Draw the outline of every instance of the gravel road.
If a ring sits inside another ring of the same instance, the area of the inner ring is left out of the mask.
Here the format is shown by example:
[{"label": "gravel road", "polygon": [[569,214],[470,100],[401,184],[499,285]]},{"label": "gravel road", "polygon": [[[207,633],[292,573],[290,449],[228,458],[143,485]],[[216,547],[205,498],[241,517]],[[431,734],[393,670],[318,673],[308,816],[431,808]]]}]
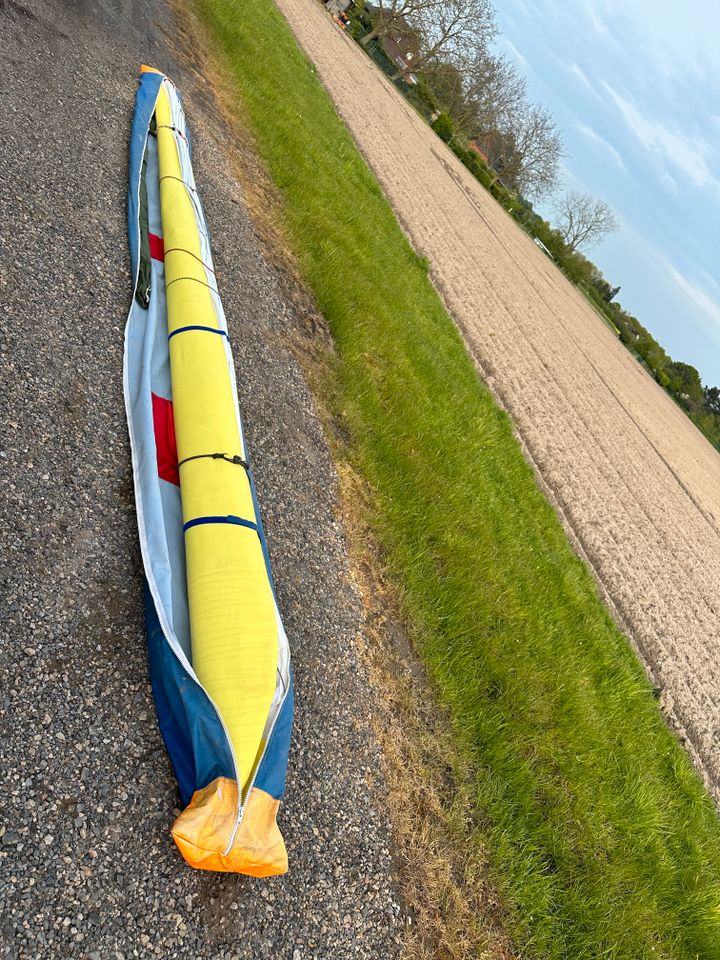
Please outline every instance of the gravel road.
[{"label": "gravel road", "polygon": [[[0,0],[0,337],[2,388],[0,498],[3,657],[0,663],[0,957],[111,960],[134,957],[241,958],[392,958],[398,954],[404,915],[394,887],[378,751],[367,722],[373,698],[354,643],[363,628],[359,604],[348,582],[343,535],[333,513],[335,478],[309,392],[283,337],[300,321],[280,296],[277,278],[258,249],[237,182],[229,175],[222,129],[210,121],[208,100],[171,56],[166,39],[170,16],[160,0]],[[280,601],[294,655],[298,711],[282,825],[292,865],[288,876],[269,881],[195,872],[186,867],[169,836],[178,796],[156,723],[147,673],[143,625],[141,575],[122,391],[122,339],[131,294],[125,226],[127,143],[138,66],[143,60],[165,70],[181,84],[195,141],[195,168],[208,219],[235,353],[243,414],[254,460]]]}]

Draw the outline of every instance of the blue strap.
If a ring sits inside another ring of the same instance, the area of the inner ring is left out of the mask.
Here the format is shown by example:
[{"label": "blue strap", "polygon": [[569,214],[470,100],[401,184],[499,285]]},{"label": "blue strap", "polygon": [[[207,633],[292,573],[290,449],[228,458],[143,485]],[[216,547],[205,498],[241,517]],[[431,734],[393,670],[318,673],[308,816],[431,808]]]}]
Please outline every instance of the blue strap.
[{"label": "blue strap", "polygon": [[173,330],[168,336],[168,341],[175,335],[189,331],[200,331],[209,332],[223,336],[227,338],[228,334],[225,330],[198,325],[189,325]]},{"label": "blue strap", "polygon": [[229,516],[213,516],[201,517],[193,519],[184,524],[183,529],[184,532],[195,526],[200,525],[217,523],[237,525],[251,529],[259,533],[259,529],[257,524],[246,519],[231,515]]}]

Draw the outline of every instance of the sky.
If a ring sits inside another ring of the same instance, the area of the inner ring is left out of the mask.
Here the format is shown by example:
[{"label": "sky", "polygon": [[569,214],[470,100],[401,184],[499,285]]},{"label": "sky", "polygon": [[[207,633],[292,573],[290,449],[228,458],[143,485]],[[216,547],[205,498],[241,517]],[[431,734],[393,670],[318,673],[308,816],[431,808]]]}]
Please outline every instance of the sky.
[{"label": "sky", "polygon": [[[716,0],[701,0],[685,5],[671,0],[496,0],[500,51],[511,57],[528,79],[531,97],[549,107],[567,139],[562,171],[563,188],[592,194],[610,203],[620,223],[620,230],[597,246],[584,250],[614,286],[622,286],[616,299],[646,327],[673,358],[696,366],[705,385],[720,385],[720,3]],[[537,210],[552,220],[550,206],[540,203]]]}]

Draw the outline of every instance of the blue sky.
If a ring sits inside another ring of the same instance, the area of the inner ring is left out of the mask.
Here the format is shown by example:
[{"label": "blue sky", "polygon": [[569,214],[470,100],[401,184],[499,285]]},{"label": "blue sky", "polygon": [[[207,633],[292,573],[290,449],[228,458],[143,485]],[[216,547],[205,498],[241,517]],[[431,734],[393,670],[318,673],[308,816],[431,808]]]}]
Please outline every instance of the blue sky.
[{"label": "blue sky", "polygon": [[499,49],[515,59],[529,82],[531,95],[551,109],[568,142],[562,177],[567,188],[590,193],[609,202],[622,225],[619,232],[587,252],[612,284],[622,286],[618,301],[648,328],[673,358],[695,365],[706,385],[720,385],[720,25],[720,4],[715,0],[698,0],[693,5],[657,0],[495,0],[500,31]]}]

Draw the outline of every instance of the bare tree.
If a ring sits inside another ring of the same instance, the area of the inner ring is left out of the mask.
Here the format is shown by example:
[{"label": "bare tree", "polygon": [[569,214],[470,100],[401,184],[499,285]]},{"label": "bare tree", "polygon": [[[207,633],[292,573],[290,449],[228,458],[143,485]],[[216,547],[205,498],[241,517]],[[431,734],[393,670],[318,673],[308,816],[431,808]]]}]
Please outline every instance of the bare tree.
[{"label": "bare tree", "polygon": [[427,80],[440,108],[452,118],[455,126],[467,133],[467,125],[472,113],[466,94],[465,85],[465,78],[460,66],[452,60],[437,57],[434,61],[426,64],[422,71],[423,77]]},{"label": "bare tree", "polygon": [[363,37],[360,41],[363,46],[367,46],[372,40],[381,38],[392,32],[396,34],[403,33],[407,30],[410,19],[421,10],[428,8],[436,8],[441,0],[378,0],[378,12],[371,31]]},{"label": "bare tree", "polygon": [[555,211],[558,218],[557,227],[567,245],[573,252],[580,246],[597,244],[619,228],[619,224],[612,209],[606,202],[578,192],[567,192],[555,203]]},{"label": "bare tree", "polygon": [[472,50],[453,51],[449,57],[446,53],[424,67],[423,72],[443,108],[452,118],[456,126],[471,139],[492,133],[504,125],[506,118],[518,110],[526,98],[527,81],[507,58],[495,56],[482,45],[475,45]]},{"label": "bare tree", "polygon": [[527,99],[527,80],[519,74],[515,65],[503,55],[499,57],[479,50],[478,55],[466,65],[465,72],[467,95],[473,107],[473,121],[468,131],[471,136],[478,136],[505,126],[506,119],[518,113]]},{"label": "bare tree", "polygon": [[374,29],[362,42],[368,42],[373,36],[412,37],[416,47],[412,57],[392,78],[397,80],[421,69],[427,64],[436,60],[442,51],[449,50],[457,57],[476,48],[486,48],[491,39],[498,33],[491,0],[380,0],[380,8]]},{"label": "bare tree", "polygon": [[492,0],[378,0],[378,12],[372,31],[361,41],[366,44],[375,37],[389,36],[396,40],[403,39],[414,55],[398,58],[399,69],[392,79],[400,79],[412,72],[422,72],[427,76],[444,109],[468,137],[479,137],[494,169],[509,186],[535,199],[555,189],[564,145],[563,138],[550,113],[544,107],[527,101],[527,82],[507,58],[493,54],[489,46],[498,33]]},{"label": "bare tree", "polygon": [[501,159],[493,165],[505,181],[520,193],[532,198],[538,198],[553,191],[557,185],[560,161],[564,151],[564,139],[550,112],[540,104],[522,102],[508,114],[498,133],[498,140],[504,150]]}]

